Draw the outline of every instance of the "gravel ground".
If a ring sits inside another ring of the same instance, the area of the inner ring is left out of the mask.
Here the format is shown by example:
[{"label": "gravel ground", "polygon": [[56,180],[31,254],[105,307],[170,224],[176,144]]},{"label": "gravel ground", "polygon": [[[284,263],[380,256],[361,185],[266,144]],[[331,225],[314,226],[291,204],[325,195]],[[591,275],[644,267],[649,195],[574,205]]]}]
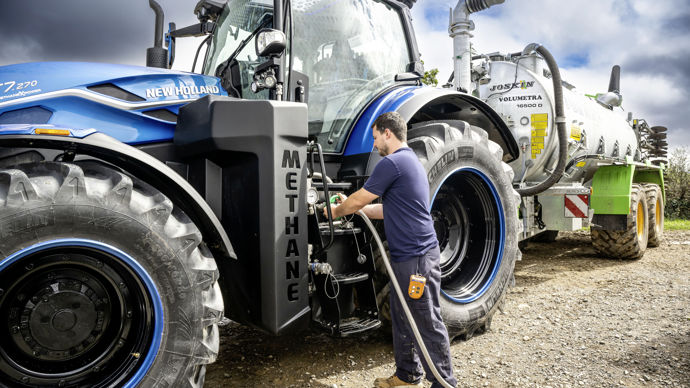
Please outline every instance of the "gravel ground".
[{"label": "gravel ground", "polygon": [[[622,261],[599,258],[592,248],[588,232],[562,233],[554,243],[531,243],[516,266],[516,286],[509,290],[504,312],[495,314],[491,330],[468,341],[455,340],[451,345],[455,373],[462,387],[690,387],[690,231],[666,231],[666,240],[661,247],[649,249],[640,261]],[[273,337],[250,328],[232,324],[221,328],[221,353],[217,362],[208,368],[206,387],[370,387],[375,377],[389,376],[395,370],[389,333],[378,331],[363,337],[339,339],[316,333],[308,333],[291,337]]]}]

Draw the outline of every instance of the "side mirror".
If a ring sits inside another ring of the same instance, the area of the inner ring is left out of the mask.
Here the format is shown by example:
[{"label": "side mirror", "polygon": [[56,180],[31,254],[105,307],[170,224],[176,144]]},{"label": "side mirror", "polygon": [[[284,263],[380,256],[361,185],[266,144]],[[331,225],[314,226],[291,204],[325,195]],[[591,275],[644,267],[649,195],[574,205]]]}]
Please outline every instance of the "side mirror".
[{"label": "side mirror", "polygon": [[263,29],[257,34],[255,46],[257,56],[264,57],[278,56],[286,49],[286,36],[282,31],[271,29]]}]

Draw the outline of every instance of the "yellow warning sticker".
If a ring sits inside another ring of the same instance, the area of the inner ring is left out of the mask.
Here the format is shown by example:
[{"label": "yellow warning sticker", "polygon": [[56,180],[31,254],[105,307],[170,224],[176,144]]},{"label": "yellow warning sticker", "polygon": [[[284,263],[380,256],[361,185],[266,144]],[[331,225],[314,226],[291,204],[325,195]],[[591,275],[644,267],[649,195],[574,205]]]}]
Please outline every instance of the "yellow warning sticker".
[{"label": "yellow warning sticker", "polygon": [[541,150],[544,149],[544,140],[547,135],[548,121],[548,113],[542,113],[540,114],[531,114],[531,149],[532,159],[536,159],[537,155],[541,154]]},{"label": "yellow warning sticker", "polygon": [[548,121],[548,115],[547,113],[543,113],[541,114],[532,114],[531,117],[531,121],[533,122],[537,121],[538,122],[544,122]]},{"label": "yellow warning sticker", "polygon": [[578,141],[580,141],[581,140],[582,132],[580,127],[576,125],[572,125],[571,128],[571,133],[570,137],[575,140]]},{"label": "yellow warning sticker", "polygon": [[532,129],[546,129],[548,126],[548,122],[534,122],[534,120],[531,124]]},{"label": "yellow warning sticker", "polygon": [[587,164],[586,163],[585,161],[580,161],[582,162],[579,162],[575,165],[578,167],[583,167]]}]

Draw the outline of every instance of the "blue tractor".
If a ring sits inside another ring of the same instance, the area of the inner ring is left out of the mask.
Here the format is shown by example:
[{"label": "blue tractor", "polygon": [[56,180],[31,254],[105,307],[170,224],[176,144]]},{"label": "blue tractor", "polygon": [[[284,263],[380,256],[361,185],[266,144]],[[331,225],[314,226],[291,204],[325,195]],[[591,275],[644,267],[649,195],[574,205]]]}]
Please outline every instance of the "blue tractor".
[{"label": "blue tractor", "polygon": [[[509,286],[518,252],[518,197],[512,186],[512,170],[507,164],[519,151],[506,125],[488,105],[462,91],[421,86],[423,70],[410,18],[409,2],[378,0],[201,0],[194,9],[200,23],[163,34],[163,10],[151,0],[157,18],[155,44],[147,53],[147,67],[89,63],[32,63],[0,66],[0,382],[12,387],[203,386],[205,365],[215,360],[219,350],[219,322],[225,317],[280,336],[306,329],[323,330],[335,336],[348,336],[378,328],[386,321],[388,288],[373,234],[358,217],[338,220],[323,216],[322,209],[334,193],[350,193],[361,187],[380,157],[373,147],[372,123],[381,112],[397,111],[408,121],[408,145],[416,152],[428,172],[433,217],[442,254],[442,313],[451,336],[466,338],[487,329]],[[207,35],[201,74],[169,70],[177,37]],[[472,1],[467,6],[481,7],[482,1]]]}]

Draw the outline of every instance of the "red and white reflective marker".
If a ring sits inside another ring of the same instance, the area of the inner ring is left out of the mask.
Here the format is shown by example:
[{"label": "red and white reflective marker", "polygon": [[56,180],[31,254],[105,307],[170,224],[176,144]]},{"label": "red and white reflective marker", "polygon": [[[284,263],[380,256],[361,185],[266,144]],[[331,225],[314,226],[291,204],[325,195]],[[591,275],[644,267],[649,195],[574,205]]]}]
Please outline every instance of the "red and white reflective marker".
[{"label": "red and white reflective marker", "polygon": [[587,218],[589,210],[589,195],[581,194],[566,194],[564,198],[565,217],[574,218]]}]

